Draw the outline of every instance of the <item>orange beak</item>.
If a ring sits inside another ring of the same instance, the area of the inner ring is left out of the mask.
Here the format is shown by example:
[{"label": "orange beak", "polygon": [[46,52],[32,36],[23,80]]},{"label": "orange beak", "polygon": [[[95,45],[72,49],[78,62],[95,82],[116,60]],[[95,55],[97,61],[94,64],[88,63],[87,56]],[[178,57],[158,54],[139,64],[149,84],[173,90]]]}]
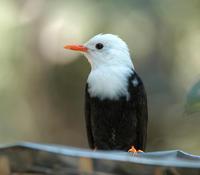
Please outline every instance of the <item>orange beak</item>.
[{"label": "orange beak", "polygon": [[83,46],[84,45],[78,44],[75,44],[71,45],[67,45],[63,47],[66,49],[78,51],[87,52],[88,50],[88,48]]}]

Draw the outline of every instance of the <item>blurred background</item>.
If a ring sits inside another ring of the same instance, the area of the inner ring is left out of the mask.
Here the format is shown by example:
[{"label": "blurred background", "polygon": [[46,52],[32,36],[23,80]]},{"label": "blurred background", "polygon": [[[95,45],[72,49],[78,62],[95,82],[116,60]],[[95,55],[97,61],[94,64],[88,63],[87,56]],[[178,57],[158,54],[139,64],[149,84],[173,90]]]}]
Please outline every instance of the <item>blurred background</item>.
[{"label": "blurred background", "polygon": [[145,85],[148,97],[149,115],[148,138],[147,151],[153,151],[179,149],[200,155],[200,102],[200,20],[200,1],[196,0],[191,1],[185,0],[166,1],[154,0],[120,0],[101,1],[93,0],[57,0],[0,0],[0,144],[9,143],[22,140],[35,142],[60,144],[84,148],[88,148],[84,117],[84,94],[85,82],[90,71],[90,67],[86,59],[81,55],[63,49],[64,44],[83,43],[98,33],[111,33],[119,35],[128,44],[136,70],[142,78]]}]

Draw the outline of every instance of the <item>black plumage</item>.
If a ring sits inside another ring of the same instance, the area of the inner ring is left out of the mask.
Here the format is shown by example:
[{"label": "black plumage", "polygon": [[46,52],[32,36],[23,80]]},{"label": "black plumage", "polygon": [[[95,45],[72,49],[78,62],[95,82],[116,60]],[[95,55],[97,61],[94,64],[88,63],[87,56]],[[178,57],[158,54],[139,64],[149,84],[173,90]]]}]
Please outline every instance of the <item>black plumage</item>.
[{"label": "black plumage", "polygon": [[[133,70],[131,74],[127,79],[128,83],[127,91],[129,92],[130,97],[128,100],[125,96],[121,96],[119,99],[115,100],[106,99],[102,100],[97,97],[91,97],[88,91],[88,84],[86,84],[85,99],[85,115],[87,132],[89,144],[90,148],[94,149],[96,147],[103,150],[129,150],[132,145],[137,149],[145,150],[147,131],[148,112],[147,109],[147,99],[144,87],[142,82],[137,73]],[[138,82],[135,86],[133,82],[134,80]]]}]

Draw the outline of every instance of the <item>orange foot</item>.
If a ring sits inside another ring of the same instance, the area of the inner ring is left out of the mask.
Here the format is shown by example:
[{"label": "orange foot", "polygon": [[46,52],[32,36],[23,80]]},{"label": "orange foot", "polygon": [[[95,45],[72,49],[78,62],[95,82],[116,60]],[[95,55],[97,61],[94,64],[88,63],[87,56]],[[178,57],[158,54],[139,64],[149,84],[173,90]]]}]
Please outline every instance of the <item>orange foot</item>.
[{"label": "orange foot", "polygon": [[131,146],[131,149],[128,150],[128,152],[132,152],[135,156],[138,152],[144,152],[141,150],[136,150],[134,146]]},{"label": "orange foot", "polygon": [[99,147],[95,146],[93,151],[96,152],[98,148]]}]

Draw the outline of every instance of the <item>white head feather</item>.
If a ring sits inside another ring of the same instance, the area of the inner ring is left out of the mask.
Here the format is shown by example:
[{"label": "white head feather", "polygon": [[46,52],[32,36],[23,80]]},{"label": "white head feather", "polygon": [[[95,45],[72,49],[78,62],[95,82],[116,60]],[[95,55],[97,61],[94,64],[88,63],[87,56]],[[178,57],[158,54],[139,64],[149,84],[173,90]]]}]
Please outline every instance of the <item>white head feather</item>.
[{"label": "white head feather", "polygon": [[[127,66],[131,68],[133,68],[133,64],[131,60],[128,47],[126,43],[121,39],[117,36],[112,34],[98,34],[85,43],[84,46],[88,48],[88,52],[86,52],[84,53],[91,65],[92,69],[95,69],[102,66]],[[95,45],[99,43],[103,44],[103,48],[101,49],[97,49]]]},{"label": "white head feather", "polygon": [[[88,91],[92,97],[98,97],[103,100],[104,99],[118,100],[120,96],[125,96],[129,99],[128,86],[128,78],[134,68],[129,52],[129,50],[126,43],[116,35],[108,34],[98,34],[83,45],[88,48],[88,51],[84,53],[91,65],[92,69],[88,78],[88,87],[89,85]],[[103,49],[97,49],[95,45],[99,43],[103,44]]]}]

